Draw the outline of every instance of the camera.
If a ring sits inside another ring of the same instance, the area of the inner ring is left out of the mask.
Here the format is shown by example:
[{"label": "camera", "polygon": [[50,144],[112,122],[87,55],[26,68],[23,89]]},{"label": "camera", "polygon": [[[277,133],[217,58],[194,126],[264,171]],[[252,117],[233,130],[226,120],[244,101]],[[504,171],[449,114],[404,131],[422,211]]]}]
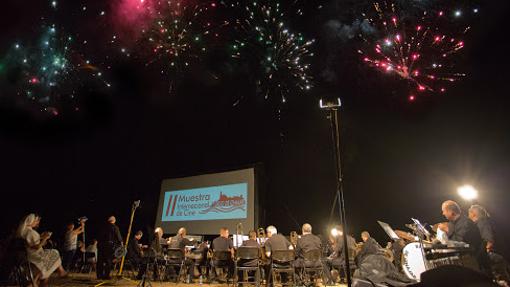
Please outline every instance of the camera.
[{"label": "camera", "polygon": [[133,202],[133,206],[134,208],[138,208],[140,205],[140,200],[135,201]]},{"label": "camera", "polygon": [[85,216],[81,216],[83,217],[78,218],[78,222],[81,223],[83,222],[84,223],[89,219]]}]

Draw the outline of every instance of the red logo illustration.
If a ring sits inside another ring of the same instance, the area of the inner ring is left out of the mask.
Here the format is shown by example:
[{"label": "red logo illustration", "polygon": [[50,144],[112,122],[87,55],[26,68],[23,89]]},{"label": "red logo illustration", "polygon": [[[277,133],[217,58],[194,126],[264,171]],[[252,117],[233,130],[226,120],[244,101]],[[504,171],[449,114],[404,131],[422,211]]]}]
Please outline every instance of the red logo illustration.
[{"label": "red logo illustration", "polygon": [[244,211],[245,207],[246,201],[242,195],[240,196],[235,196],[229,197],[220,192],[220,196],[218,200],[213,202],[210,207],[204,210],[200,211],[201,214],[205,214],[211,212],[217,212],[226,213],[239,209]]}]

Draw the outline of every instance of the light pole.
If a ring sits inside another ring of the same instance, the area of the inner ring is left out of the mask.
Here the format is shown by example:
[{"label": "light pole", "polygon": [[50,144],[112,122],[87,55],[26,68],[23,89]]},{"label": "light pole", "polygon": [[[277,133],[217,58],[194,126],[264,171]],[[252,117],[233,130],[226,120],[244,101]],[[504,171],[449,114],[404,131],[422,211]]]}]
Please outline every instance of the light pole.
[{"label": "light pole", "polygon": [[338,210],[343,231],[341,235],[343,239],[343,249],[345,256],[344,255],[347,281],[347,286],[351,287],[352,285],[350,270],[349,256],[347,240],[347,225],[346,220],[343,187],[343,176],[341,167],[339,121],[338,110],[341,106],[340,97],[332,100],[321,99],[319,103],[321,109],[329,111],[328,118],[330,121],[332,140],[334,146],[334,150],[336,167],[337,181],[335,199],[333,202],[333,209],[338,199]]}]

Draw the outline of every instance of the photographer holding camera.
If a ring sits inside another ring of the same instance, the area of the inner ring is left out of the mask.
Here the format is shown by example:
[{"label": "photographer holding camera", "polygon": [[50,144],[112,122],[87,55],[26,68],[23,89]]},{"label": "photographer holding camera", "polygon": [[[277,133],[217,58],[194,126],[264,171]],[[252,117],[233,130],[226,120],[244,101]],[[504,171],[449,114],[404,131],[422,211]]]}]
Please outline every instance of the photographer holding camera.
[{"label": "photographer holding camera", "polygon": [[70,268],[77,250],[77,239],[79,234],[83,233],[85,225],[86,220],[85,216],[79,219],[80,226],[76,228],[72,222],[67,225],[66,230],[63,247],[62,265],[67,272]]}]

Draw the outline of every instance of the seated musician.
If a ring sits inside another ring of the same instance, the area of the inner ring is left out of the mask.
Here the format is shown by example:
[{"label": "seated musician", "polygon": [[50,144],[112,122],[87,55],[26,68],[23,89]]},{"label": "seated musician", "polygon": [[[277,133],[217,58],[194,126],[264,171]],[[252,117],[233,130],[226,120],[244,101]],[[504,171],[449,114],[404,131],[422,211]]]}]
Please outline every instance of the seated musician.
[{"label": "seated musician", "polygon": [[356,256],[356,262],[358,265],[362,263],[365,259],[367,256],[381,254],[381,250],[382,248],[376,240],[370,236],[369,232],[365,231],[361,232],[361,237],[363,241],[363,245],[362,245],[361,249]]},{"label": "seated musician", "polygon": [[[188,246],[193,245],[193,241],[187,238],[186,239],[187,230],[183,227],[181,227],[175,236],[168,239],[168,247],[174,249],[179,249],[181,250],[183,255],[185,255],[185,250],[186,246]],[[190,283],[191,279],[191,278],[194,274],[193,269],[193,261],[190,259],[186,259],[185,264],[187,268],[188,274],[187,283]]]},{"label": "seated musician", "polygon": [[145,273],[146,269],[146,267],[145,263],[143,259],[143,252],[141,248],[140,240],[143,236],[143,232],[141,231],[137,231],[134,236],[132,240],[128,243],[128,247],[126,256],[129,261],[134,267],[138,269],[138,273],[137,278],[139,281]]},{"label": "seated musician", "polygon": [[[296,255],[297,259],[294,263],[296,267],[304,267],[304,254],[309,251],[314,250],[320,250],[322,254],[322,243],[319,237],[313,234],[312,233],[312,226],[306,222],[302,227],[302,236],[297,240],[296,249]],[[319,261],[313,263],[313,267],[321,265],[320,259]]]},{"label": "seated musician", "polygon": [[[244,247],[255,247],[260,248],[260,246],[257,240],[257,235],[256,231],[252,230],[250,230],[249,233],[249,239],[244,241],[243,242],[241,246]],[[240,262],[240,265],[243,266],[257,266],[258,260],[259,259],[255,259],[251,260],[245,260]]]},{"label": "seated musician", "polygon": [[[280,234],[278,234],[276,227],[271,225],[266,228],[266,233],[268,238],[264,244],[265,254],[267,258],[271,258],[271,252],[274,250],[288,250],[293,248],[291,244],[287,238]],[[267,282],[271,282],[271,274],[270,270],[271,266],[270,264],[266,266],[266,270]],[[282,274],[282,281],[284,280],[283,276],[286,274]]]},{"label": "seated musician", "polygon": [[228,261],[224,262],[216,260],[211,260],[211,264],[213,268],[213,272],[211,275],[211,280],[214,280],[216,276],[216,267],[218,267],[225,263],[228,268],[228,275],[232,275],[234,268],[234,263],[233,259],[234,255],[234,246],[232,241],[229,237],[229,229],[223,226],[220,230],[220,235],[212,241],[210,248],[212,252],[219,251],[226,251],[230,252],[231,256],[230,256]]},{"label": "seated musician", "polygon": [[463,242],[469,244],[473,255],[476,259],[480,267],[484,268],[487,262],[485,248],[482,248],[482,239],[479,231],[475,224],[464,215],[462,214],[460,206],[454,201],[448,200],[442,203],[442,215],[449,221],[446,223],[442,223],[438,225],[438,229],[439,229],[446,233],[449,241]]},{"label": "seated musician", "polygon": [[162,228],[161,227],[157,227],[154,232],[154,238],[152,241],[150,246],[152,251],[156,254],[153,254],[157,257],[159,257],[163,255],[163,250],[162,243],[164,242],[163,235],[164,232]]},{"label": "seated musician", "polygon": [[[249,238],[248,240],[244,240],[241,246],[241,247],[260,248],[260,246],[257,240],[257,234],[255,230],[250,230],[249,233]],[[241,259],[237,262],[238,266],[251,267],[255,267],[258,265],[259,259]],[[243,272],[240,271],[238,275],[240,279],[244,277],[244,276]],[[247,279],[243,279],[244,282]]]},{"label": "seated musician", "polygon": [[393,264],[384,254],[383,249],[375,239],[371,237],[367,231],[364,231],[360,234],[363,241],[363,246],[356,256],[355,261],[358,267],[353,276],[359,278],[371,281],[374,283],[389,284],[399,286],[398,283],[409,283],[412,281],[403,274],[399,272],[397,268]]},{"label": "seated musician", "polygon": [[[325,261],[326,275],[331,281],[335,281],[335,278],[331,275],[331,271],[334,267],[341,271],[346,267],[345,259],[344,242],[342,234],[337,231],[342,230],[342,226],[338,226],[333,230],[336,230],[331,239],[332,241],[332,248],[331,253]],[[348,250],[349,258],[354,266],[354,259],[356,252],[356,242],[353,236],[347,234],[347,246]]]},{"label": "seated musician", "polygon": [[468,215],[471,220],[476,224],[480,232],[483,242],[482,247],[484,247],[487,253],[488,259],[487,265],[489,265],[491,273],[493,274],[496,280],[501,281],[510,282],[510,278],[508,264],[504,258],[495,251],[497,251],[496,246],[495,233],[490,220],[490,215],[485,209],[485,208],[479,205],[472,205],[468,211]]},{"label": "seated musician", "polygon": [[[150,246],[152,257],[158,262],[163,260],[163,250],[162,243],[164,243],[163,235],[164,233],[162,228],[161,227],[157,227],[154,232],[154,238],[151,243]],[[157,280],[159,276],[159,271],[157,267],[157,264],[154,264],[153,275],[153,280]]]}]

